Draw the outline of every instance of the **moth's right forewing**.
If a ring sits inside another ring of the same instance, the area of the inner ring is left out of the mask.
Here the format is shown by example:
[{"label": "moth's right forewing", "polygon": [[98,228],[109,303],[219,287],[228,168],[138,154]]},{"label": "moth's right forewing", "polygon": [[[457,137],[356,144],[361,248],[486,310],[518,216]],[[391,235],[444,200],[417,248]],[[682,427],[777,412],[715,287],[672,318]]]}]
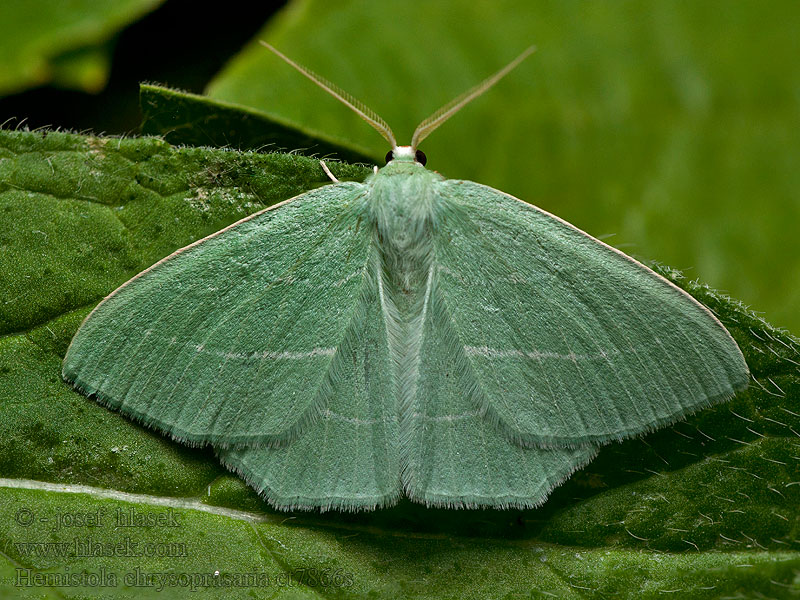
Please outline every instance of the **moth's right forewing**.
[{"label": "moth's right forewing", "polygon": [[554,216],[489,187],[466,181],[448,180],[439,186],[444,207],[435,246],[437,285],[448,307],[458,342],[468,359],[478,407],[511,439],[524,444],[551,446],[575,446],[629,437],[675,421],[692,412],[730,397],[748,384],[749,373],[741,353],[728,332],[706,307],[650,269]]}]

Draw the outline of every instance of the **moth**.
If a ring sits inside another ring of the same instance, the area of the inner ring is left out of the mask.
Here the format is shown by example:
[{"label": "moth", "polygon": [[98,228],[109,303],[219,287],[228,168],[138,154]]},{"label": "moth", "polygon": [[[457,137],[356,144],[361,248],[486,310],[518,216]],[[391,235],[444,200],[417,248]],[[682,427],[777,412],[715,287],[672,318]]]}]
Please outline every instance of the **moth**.
[{"label": "moth", "polygon": [[361,510],[391,505],[403,497],[429,505],[452,507],[534,507],[544,502],[551,490],[592,459],[601,445],[641,434],[726,399],[747,386],[750,373],[732,336],[706,307],[649,268],[546,211],[479,183],[448,179],[427,168],[419,145],[433,130],[514,68],[533,48],[423,121],[408,146],[399,146],[387,124],[367,107],[265,43],[278,56],[360,115],[390,143],[387,164],[361,182],[333,182],[245,218],[164,258],[111,293],[89,314],[72,341],[63,363],[63,378],[103,404],[189,445],[214,445],[223,464],[238,473],[277,509]]}]

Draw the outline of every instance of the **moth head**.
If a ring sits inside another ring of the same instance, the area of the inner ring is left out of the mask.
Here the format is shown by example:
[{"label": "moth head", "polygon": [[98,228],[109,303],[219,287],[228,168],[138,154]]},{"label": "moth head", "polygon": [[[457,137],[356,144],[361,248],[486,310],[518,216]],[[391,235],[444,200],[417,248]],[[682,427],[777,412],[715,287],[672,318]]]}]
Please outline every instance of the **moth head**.
[{"label": "moth head", "polygon": [[387,164],[392,161],[415,162],[424,166],[427,161],[425,154],[418,150],[418,145],[433,131],[472,100],[483,94],[528,56],[536,50],[536,46],[530,46],[503,68],[480,83],[449,102],[419,124],[413,135],[410,146],[398,146],[392,130],[380,116],[350,95],[305,67],[294,62],[272,46],[262,40],[260,43],[313,82],[351,109],[381,134],[392,149],[386,155]]},{"label": "moth head", "polygon": [[403,162],[416,162],[423,166],[425,166],[427,162],[427,157],[421,150],[415,149],[411,146],[396,146],[386,154],[385,161],[387,164],[392,161]]}]

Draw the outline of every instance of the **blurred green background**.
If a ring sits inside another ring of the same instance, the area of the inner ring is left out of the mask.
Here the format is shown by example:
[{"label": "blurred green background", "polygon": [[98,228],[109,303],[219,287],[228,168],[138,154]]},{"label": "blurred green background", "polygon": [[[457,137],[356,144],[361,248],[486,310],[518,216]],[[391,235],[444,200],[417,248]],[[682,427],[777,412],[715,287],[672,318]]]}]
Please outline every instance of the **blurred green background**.
[{"label": "blurred green background", "polygon": [[747,303],[775,324],[800,332],[800,84],[800,6],[797,2],[715,1],[465,1],[400,3],[295,1],[285,4],[230,2],[209,12],[187,2],[128,1],[109,12],[104,2],[75,2],[69,18],[51,19],[56,0],[36,0],[37,10],[20,17],[9,2],[0,7],[0,30],[10,29],[15,35],[0,35],[0,64],[4,65],[0,122],[94,130],[112,134],[136,132],[140,118],[136,110],[138,81],[154,81],[252,107],[284,120],[357,146],[381,164],[387,146],[374,131],[252,41],[262,37],[363,101],[391,124],[400,142],[406,144],[416,124],[443,104],[500,67],[533,42],[540,50],[495,88],[439,129],[422,145],[431,167],[448,176],[486,183],[553,212],[636,257],[669,264]]}]

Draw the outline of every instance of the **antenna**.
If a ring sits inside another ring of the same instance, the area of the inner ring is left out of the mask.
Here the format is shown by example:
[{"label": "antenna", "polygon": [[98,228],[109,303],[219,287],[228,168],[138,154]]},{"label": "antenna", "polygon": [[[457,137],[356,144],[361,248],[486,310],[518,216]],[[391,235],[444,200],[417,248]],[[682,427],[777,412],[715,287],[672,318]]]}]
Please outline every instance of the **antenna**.
[{"label": "antenna", "polygon": [[387,140],[393,149],[397,147],[396,141],[393,132],[386,122],[373,111],[346,92],[310,70],[296,63],[269,44],[260,39],[259,43],[271,51],[281,59],[352,110],[381,134],[383,138]]},{"label": "antenna", "polygon": [[481,95],[495,84],[526,58],[536,50],[536,46],[530,46],[507,65],[494,74],[440,108],[429,117],[420,123],[413,134],[411,146],[415,151],[419,144],[431,133],[443,123],[471,101]]}]

